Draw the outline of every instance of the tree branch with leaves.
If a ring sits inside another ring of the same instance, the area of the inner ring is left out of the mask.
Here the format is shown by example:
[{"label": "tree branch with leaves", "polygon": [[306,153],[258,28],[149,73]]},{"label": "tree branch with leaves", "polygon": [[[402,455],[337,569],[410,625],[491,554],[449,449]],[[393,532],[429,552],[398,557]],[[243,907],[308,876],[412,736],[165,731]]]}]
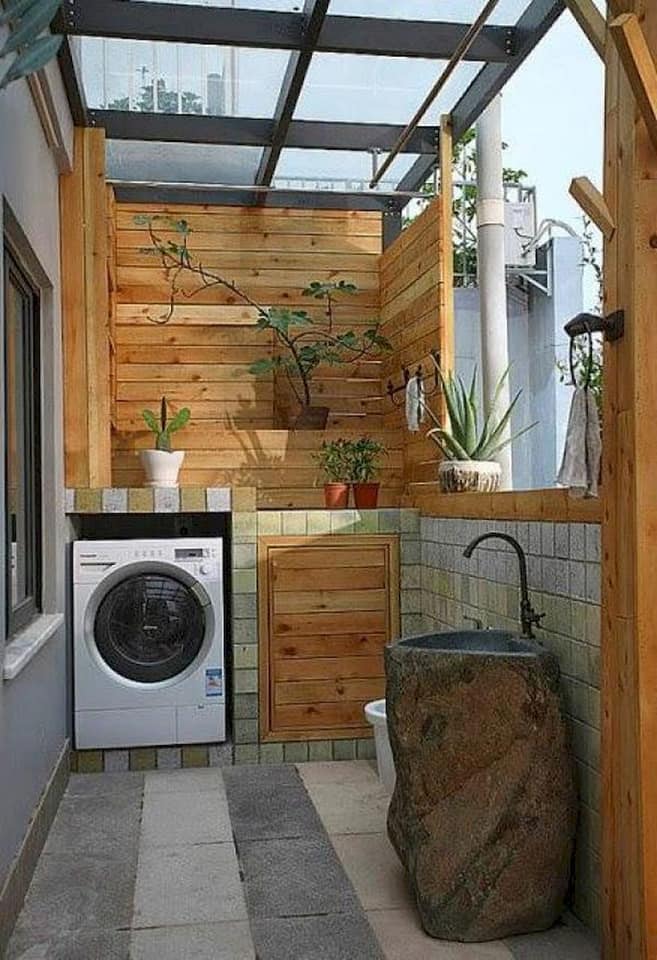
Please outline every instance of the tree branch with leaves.
[{"label": "tree branch with leaves", "polygon": [[0,51],[0,61],[13,56],[12,61],[0,80],[0,90],[6,88],[10,83],[36,72],[41,69],[55,56],[64,38],[46,32],[61,5],[60,0],[11,0],[0,13],[0,27],[8,28],[8,35]]}]

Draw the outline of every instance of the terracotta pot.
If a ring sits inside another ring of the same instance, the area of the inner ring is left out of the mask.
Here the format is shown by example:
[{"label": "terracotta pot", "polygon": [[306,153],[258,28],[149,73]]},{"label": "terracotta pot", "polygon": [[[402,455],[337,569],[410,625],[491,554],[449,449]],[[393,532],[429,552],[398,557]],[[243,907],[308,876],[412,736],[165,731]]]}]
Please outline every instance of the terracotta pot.
[{"label": "terracotta pot", "polygon": [[352,486],[353,490],[355,507],[358,509],[375,509],[378,503],[379,483],[354,483]]},{"label": "terracotta pot", "polygon": [[146,476],[145,487],[178,487],[178,475],[185,455],[184,451],[174,451],[170,452],[152,449],[140,451],[140,459]]},{"label": "terracotta pot", "polygon": [[325,503],[326,507],[330,509],[344,509],[348,506],[349,494],[349,484],[345,483],[328,483],[324,485]]},{"label": "terracotta pot", "polygon": [[439,481],[441,492],[446,493],[478,492],[485,493],[495,492],[499,486],[501,475],[501,469],[500,464],[494,461],[442,461],[439,465]]},{"label": "terracotta pot", "polygon": [[329,408],[324,406],[304,406],[294,421],[293,428],[299,430],[325,430],[328,419]]}]

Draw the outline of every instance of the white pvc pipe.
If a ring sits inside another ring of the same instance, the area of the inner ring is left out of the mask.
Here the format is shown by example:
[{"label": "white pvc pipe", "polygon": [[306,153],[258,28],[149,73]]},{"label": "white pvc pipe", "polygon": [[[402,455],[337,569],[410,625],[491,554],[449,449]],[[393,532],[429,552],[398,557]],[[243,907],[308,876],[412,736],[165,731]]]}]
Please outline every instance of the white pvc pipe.
[{"label": "white pvc pipe", "polygon": [[[480,321],[482,378],[484,407],[490,406],[497,383],[509,364],[505,259],[504,244],[504,199],[501,120],[501,97],[497,96],[477,121],[477,176],[478,268],[480,299]],[[502,468],[501,489],[512,488],[512,453],[509,445],[497,457]],[[510,391],[507,381],[498,401],[498,410],[504,410],[510,402]],[[510,436],[510,425],[506,431],[506,437]]]}]

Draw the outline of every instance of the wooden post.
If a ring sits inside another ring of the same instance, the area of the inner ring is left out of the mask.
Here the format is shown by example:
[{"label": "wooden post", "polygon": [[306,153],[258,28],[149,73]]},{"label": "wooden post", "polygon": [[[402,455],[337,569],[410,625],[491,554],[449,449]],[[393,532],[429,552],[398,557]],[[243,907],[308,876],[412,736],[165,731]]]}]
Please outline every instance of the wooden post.
[{"label": "wooden post", "polygon": [[[606,46],[606,97],[605,196],[617,229],[605,246],[605,311],[624,309],[626,316],[625,337],[605,348],[602,657],[603,718],[602,723],[602,871],[603,955],[606,960],[653,960],[657,955],[657,655],[654,597],[657,567],[657,443],[655,432],[657,413],[657,378],[654,373],[657,344],[655,305],[657,298],[657,153],[639,110],[631,84],[614,43]],[[624,6],[639,17],[650,55],[657,53],[657,6],[653,0],[625,0]]]},{"label": "wooden post", "polygon": [[442,116],[440,126],[439,164],[440,170],[440,245],[441,249],[440,304],[441,333],[440,344],[441,363],[444,370],[452,369],[454,364],[454,272],[453,249],[453,142],[451,116]]},{"label": "wooden post", "polygon": [[606,24],[603,16],[598,9],[593,0],[566,0],[566,4],[576,21],[582,29],[600,58],[604,60],[606,41]]},{"label": "wooden post", "polygon": [[103,129],[79,129],[75,129],[74,172],[60,177],[60,198],[64,371],[65,461],[66,484],[70,487],[98,487],[111,485],[111,436],[107,208],[105,177],[105,138]]}]

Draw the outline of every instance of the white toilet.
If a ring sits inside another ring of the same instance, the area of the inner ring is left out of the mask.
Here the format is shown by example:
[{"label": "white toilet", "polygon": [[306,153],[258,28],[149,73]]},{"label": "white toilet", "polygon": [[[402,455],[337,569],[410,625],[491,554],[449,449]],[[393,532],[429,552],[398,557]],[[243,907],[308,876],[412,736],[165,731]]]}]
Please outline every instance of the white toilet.
[{"label": "white toilet", "polygon": [[366,704],[364,710],[367,721],[374,727],[377,766],[379,778],[387,792],[392,793],[395,785],[396,773],[387,728],[386,705],[385,699],[380,699]]}]

